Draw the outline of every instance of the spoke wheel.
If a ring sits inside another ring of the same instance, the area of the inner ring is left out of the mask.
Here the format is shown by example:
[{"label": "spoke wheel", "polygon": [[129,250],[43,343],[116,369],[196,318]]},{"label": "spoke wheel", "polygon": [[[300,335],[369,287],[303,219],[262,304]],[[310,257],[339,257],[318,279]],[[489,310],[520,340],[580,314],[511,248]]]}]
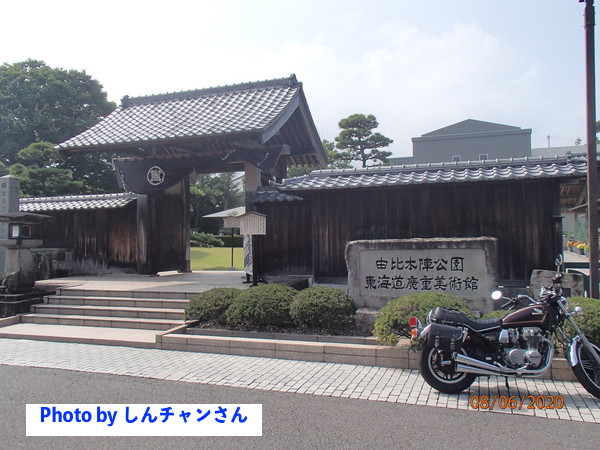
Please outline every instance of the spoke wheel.
[{"label": "spoke wheel", "polygon": [[[437,349],[426,344],[421,350],[420,363],[420,372],[425,381],[433,388],[443,393],[451,394],[460,392],[468,388],[476,380],[476,375],[468,373],[460,372],[455,371],[455,363],[452,362],[444,364],[443,358]],[[463,348],[462,353],[466,354]]]},{"label": "spoke wheel", "polygon": [[[580,341],[576,343],[577,347],[576,350],[579,362],[576,366],[572,367],[572,369],[578,380],[585,389],[597,398],[600,398],[600,366],[593,357],[590,350]],[[587,338],[596,354],[600,356],[600,344],[588,336]]]}]

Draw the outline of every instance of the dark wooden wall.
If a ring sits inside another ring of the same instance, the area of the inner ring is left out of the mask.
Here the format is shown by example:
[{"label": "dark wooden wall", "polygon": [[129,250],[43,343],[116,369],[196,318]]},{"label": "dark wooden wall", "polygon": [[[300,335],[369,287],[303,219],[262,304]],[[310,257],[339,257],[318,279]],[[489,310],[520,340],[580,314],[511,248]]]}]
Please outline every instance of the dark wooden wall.
[{"label": "dark wooden wall", "polygon": [[137,258],[136,271],[140,274],[153,274],[161,271],[174,270],[188,271],[190,266],[189,255],[189,206],[188,202],[189,182],[185,180],[163,191],[148,195],[138,195],[137,204]]},{"label": "dark wooden wall", "polygon": [[[312,249],[312,271],[317,280],[325,281],[348,276],[343,252],[348,241],[362,239],[402,239],[406,238],[491,236],[498,238],[499,275],[504,280],[528,280],[533,269],[539,268],[552,269],[555,256],[561,249],[556,235],[561,232],[553,217],[560,212],[558,182],[554,180],[522,181],[436,185],[338,191],[324,191],[310,194],[307,204],[295,202],[287,204],[278,203],[262,206],[259,210],[267,215],[267,237],[274,247],[259,254],[260,264],[264,264],[264,272],[293,272],[296,256],[284,254],[294,249],[304,262],[307,250]],[[311,208],[310,213],[298,210],[300,204],[304,209],[309,204]],[[310,220],[310,230],[306,229]]]},{"label": "dark wooden wall", "polygon": [[106,210],[84,210],[44,212],[44,214],[52,215],[52,219],[42,224],[42,230],[43,246],[49,248],[65,248],[73,251],[74,257],[78,260],[96,261],[97,265],[102,267],[125,266],[135,267],[136,217],[135,203],[122,208]]},{"label": "dark wooden wall", "polygon": [[296,201],[292,202],[285,202],[265,203],[257,205],[257,211],[267,215],[267,235],[256,237],[256,254],[258,262],[258,269],[260,274],[312,274],[312,249],[311,242],[312,224],[310,203],[306,201]]}]

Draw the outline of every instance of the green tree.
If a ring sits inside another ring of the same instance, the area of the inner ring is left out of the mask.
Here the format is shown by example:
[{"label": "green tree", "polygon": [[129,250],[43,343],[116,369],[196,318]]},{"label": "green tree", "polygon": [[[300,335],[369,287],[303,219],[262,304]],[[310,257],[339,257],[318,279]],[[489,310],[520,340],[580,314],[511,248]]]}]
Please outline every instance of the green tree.
[{"label": "green tree", "polygon": [[10,174],[20,178],[21,194],[26,197],[57,196],[87,193],[88,189],[82,181],[74,179],[72,170],[60,167],[60,159],[51,142],[35,142],[17,153],[18,163],[11,165],[8,170]]},{"label": "green tree", "polygon": [[112,162],[113,154],[109,153],[80,153],[60,160],[60,167],[71,170],[73,175],[73,180],[82,182],[90,193],[110,193],[119,191],[116,181],[116,177]]},{"label": "green tree", "polygon": [[[322,139],[322,144],[327,156],[328,160],[327,168],[334,169],[350,168],[349,159],[346,152],[341,152],[336,150],[335,143],[327,140],[328,139]],[[305,175],[316,169],[316,167],[310,166],[293,166],[288,169],[287,174],[288,178]]]},{"label": "green tree", "polygon": [[393,140],[377,132],[373,134],[372,130],[378,127],[378,123],[374,115],[354,114],[346,118],[341,120],[338,125],[342,130],[335,139],[337,143],[336,147],[342,151],[341,159],[360,161],[363,168],[367,166],[367,161],[378,161],[382,163],[387,163],[387,157],[391,155],[391,152],[378,149],[389,146]]},{"label": "green tree", "polygon": [[[54,143],[59,143],[81,132],[95,124],[114,109],[114,103],[108,101],[102,85],[84,72],[51,68],[41,61],[29,60],[23,62],[0,65],[0,174],[8,171],[21,179],[24,193],[39,196],[78,194],[85,192],[114,192],[117,188],[112,162],[112,155],[104,153],[80,154],[63,160],[53,148]],[[14,168],[8,167],[17,164]]]},{"label": "green tree", "polygon": [[221,225],[216,219],[209,219],[203,220],[203,216],[211,213],[242,206],[244,201],[244,194],[242,191],[242,186],[236,173],[221,173],[219,174],[200,174],[195,176],[196,180],[190,185],[190,203],[191,209],[190,216],[192,228],[208,232],[216,233]]},{"label": "green tree", "polygon": [[4,64],[0,66],[0,157],[2,161],[9,164],[16,163],[17,153],[31,143],[42,141],[59,143],[89,128],[114,109],[114,103],[108,101],[102,85],[84,72],[49,67],[43,61],[28,60],[12,64]]},{"label": "green tree", "polygon": [[21,150],[17,154],[17,158],[18,162],[26,166],[34,166],[38,168],[45,168],[56,167],[60,158],[52,143],[46,142],[34,142],[27,147]]}]

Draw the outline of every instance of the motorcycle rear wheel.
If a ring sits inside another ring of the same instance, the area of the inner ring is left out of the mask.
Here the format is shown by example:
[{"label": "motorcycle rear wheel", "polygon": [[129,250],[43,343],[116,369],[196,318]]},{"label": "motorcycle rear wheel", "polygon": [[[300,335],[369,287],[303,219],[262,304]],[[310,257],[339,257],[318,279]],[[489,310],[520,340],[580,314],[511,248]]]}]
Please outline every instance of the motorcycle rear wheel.
[{"label": "motorcycle rear wheel", "polygon": [[[598,398],[600,398],[600,367],[588,350],[580,340],[574,345],[578,345],[575,350],[579,361],[578,365],[571,367],[577,379],[580,383],[589,393]],[[590,337],[586,336],[588,340],[598,355],[600,355],[600,344]]]},{"label": "motorcycle rear wheel", "polygon": [[425,343],[421,349],[420,362],[420,372],[424,380],[433,388],[443,393],[452,394],[462,392],[471,386],[477,377],[475,374],[459,372],[454,371],[450,366],[442,366],[440,363],[440,356],[437,349]]}]

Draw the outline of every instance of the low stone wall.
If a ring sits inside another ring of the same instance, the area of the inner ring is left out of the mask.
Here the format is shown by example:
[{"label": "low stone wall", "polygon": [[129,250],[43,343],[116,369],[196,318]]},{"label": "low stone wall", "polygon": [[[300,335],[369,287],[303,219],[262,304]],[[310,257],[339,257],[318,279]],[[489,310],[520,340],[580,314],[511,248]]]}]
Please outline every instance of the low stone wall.
[{"label": "low stone wall", "polygon": [[0,318],[13,316],[19,314],[30,312],[31,305],[41,303],[44,296],[50,293],[45,291],[44,292],[40,291],[26,294],[4,294],[0,295]]},{"label": "low stone wall", "polygon": [[[287,334],[277,333],[234,332],[227,330],[212,330],[189,328],[190,323],[158,334],[156,340],[156,348],[160,349],[274,358],[307,361],[341,363],[419,370],[419,352],[410,349],[410,340],[401,340],[397,346],[379,346],[375,338]],[[552,367],[542,378],[556,380],[575,381],[575,378],[565,359],[555,358]]]}]

